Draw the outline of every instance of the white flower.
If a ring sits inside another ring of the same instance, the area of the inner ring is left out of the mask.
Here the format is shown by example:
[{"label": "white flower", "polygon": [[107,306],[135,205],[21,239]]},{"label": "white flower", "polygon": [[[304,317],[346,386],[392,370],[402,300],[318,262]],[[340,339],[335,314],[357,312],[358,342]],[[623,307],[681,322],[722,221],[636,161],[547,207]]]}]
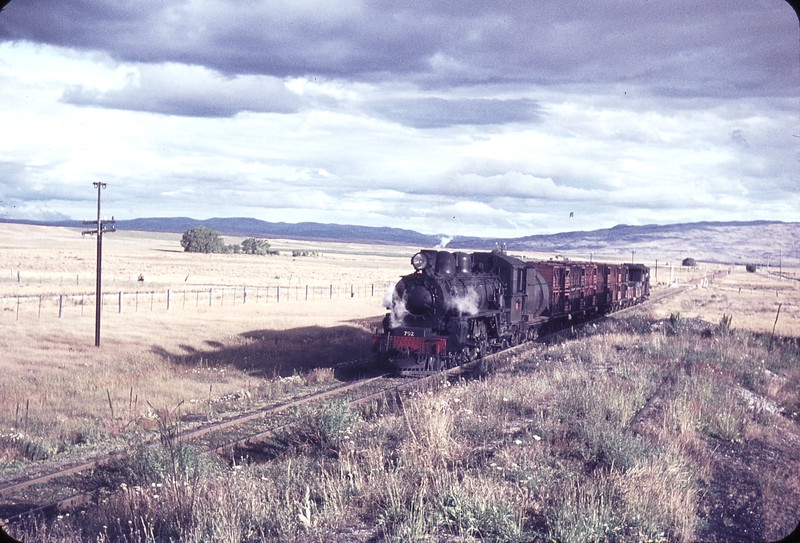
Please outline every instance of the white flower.
[{"label": "white flower", "polygon": [[541,440],[541,437],[535,434],[532,436],[534,440],[539,441]]},{"label": "white flower", "polygon": [[521,445],[523,442],[521,440],[517,439],[513,442],[517,445]]}]

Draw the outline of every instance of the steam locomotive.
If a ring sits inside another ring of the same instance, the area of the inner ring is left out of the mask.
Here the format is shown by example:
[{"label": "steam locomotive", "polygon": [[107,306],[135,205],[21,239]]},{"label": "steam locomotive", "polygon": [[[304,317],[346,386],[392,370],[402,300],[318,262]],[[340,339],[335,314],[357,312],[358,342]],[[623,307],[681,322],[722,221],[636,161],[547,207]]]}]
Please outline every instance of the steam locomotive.
[{"label": "steam locomotive", "polygon": [[457,252],[422,250],[411,258],[414,273],[401,277],[385,307],[389,310],[383,321],[383,332],[372,335],[372,349],[382,367],[404,374],[439,371],[536,338],[540,335],[642,302],[649,297],[649,268],[641,264],[615,264],[569,261],[524,261],[501,252]]}]

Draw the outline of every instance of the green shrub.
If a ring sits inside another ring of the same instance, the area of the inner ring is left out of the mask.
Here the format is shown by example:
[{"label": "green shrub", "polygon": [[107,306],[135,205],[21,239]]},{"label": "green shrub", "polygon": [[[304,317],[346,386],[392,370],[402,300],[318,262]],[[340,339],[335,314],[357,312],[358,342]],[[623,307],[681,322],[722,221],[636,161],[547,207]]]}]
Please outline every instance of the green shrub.
[{"label": "green shrub", "polygon": [[747,272],[751,273],[755,273],[757,269],[757,265],[755,264],[746,264],[746,266],[745,267]]},{"label": "green shrub", "polygon": [[171,443],[166,445],[151,447],[143,445],[138,446],[131,455],[127,457],[123,465],[123,473],[127,484],[145,486],[170,480],[185,482],[191,481],[198,477],[206,477],[218,471],[219,464],[210,457],[201,453],[195,448],[189,445],[180,443]]},{"label": "green shrub", "polygon": [[679,311],[675,313],[671,313],[669,318],[670,330],[673,334],[678,334],[682,332],[685,328],[685,323]]},{"label": "green shrub", "polygon": [[682,266],[692,267],[696,267],[697,264],[695,259],[693,258],[688,257],[682,260]]},{"label": "green shrub", "polygon": [[253,238],[248,238],[241,242],[241,252],[254,255],[273,255],[278,253],[278,251],[272,250],[271,251],[269,242],[265,239]]},{"label": "green shrub", "polygon": [[189,230],[184,233],[181,240],[181,244],[186,252],[213,253],[218,253],[224,251],[225,246],[218,232],[206,227],[200,226]]}]

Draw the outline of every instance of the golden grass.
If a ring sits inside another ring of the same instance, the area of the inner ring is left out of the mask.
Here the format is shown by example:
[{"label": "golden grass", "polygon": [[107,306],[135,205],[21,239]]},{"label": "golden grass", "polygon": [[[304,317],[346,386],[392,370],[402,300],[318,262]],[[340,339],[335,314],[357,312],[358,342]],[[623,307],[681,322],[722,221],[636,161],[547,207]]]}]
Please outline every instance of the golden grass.
[{"label": "golden grass", "polygon": [[775,331],[777,336],[800,337],[800,282],[790,279],[780,279],[766,273],[762,268],[756,273],[749,273],[737,265],[731,273],[720,275],[710,281],[706,287],[694,288],[680,287],[686,289],[677,296],[662,303],[654,303],[652,313],[657,318],[667,318],[674,313],[679,313],[684,317],[697,317],[712,323],[718,323],[723,315],[733,316],[731,327],[749,331],[771,333],[776,317],[779,304],[781,307]]},{"label": "golden grass", "polygon": [[[82,535],[98,540],[239,540],[256,538],[303,541],[324,539],[362,527],[364,539],[396,541],[454,538],[569,540],[697,540],[703,532],[701,502],[714,477],[713,444],[757,441],[778,446],[782,439],[797,439],[792,413],[799,410],[800,368],[790,345],[768,352],[764,339],[745,331],[770,332],[775,317],[774,290],[783,307],[776,334],[794,335],[796,290],[767,276],[736,270],[703,288],[689,289],[649,310],[654,320],[677,314],[708,320],[709,335],[632,315],[578,331],[577,338],[560,345],[542,346],[496,375],[405,398],[401,409],[352,423],[330,408],[313,416],[317,429],[337,430],[337,439],[322,448],[303,443],[272,452],[273,462],[218,467],[192,479],[193,470],[173,469],[137,489],[131,480],[121,492],[73,525],[61,518],[46,526],[18,527],[32,541],[78,541]],[[28,433],[54,438],[71,431],[113,434],[128,414],[132,391],[142,412],[147,401],[161,409],[185,400],[185,407],[204,414],[211,407],[207,397],[236,397],[230,408],[246,406],[246,392],[265,395],[272,376],[289,360],[301,361],[306,377],[278,380],[288,389],[331,379],[330,369],[313,361],[340,352],[365,348],[368,331],[347,321],[381,314],[380,297],[315,302],[268,303],[104,314],[103,346],[93,348],[93,316],[42,319],[1,317],[2,347],[12,356],[1,368],[10,380],[0,388],[1,426],[21,423],[14,407],[29,403]],[[354,254],[366,248],[341,246],[326,269],[320,259],[247,260],[243,255],[202,255],[197,273],[201,279],[218,274],[217,283],[259,285],[259,266],[291,266],[267,272],[284,277],[303,266],[304,281],[325,269],[345,281],[406,272],[407,258],[384,253],[380,260]],[[778,528],[764,534],[782,535],[791,520],[785,494],[800,492],[796,472],[760,478],[761,507]],[[165,255],[151,251],[147,235],[136,235],[129,242],[154,259],[146,277],[164,287],[179,288],[188,256],[174,251],[175,239],[158,241]],[[672,388],[634,428],[630,422],[667,375],[673,375]],[[773,402],[787,417],[749,406],[743,390]],[[733,315],[733,333],[714,328],[723,315]],[[70,259],[64,258],[63,273],[74,273]],[[117,410],[112,420],[106,393]],[[0,448],[0,458],[15,459]]]},{"label": "golden grass", "polygon": [[[211,412],[210,402],[236,397],[241,409],[265,381],[321,367],[306,380],[309,387],[331,379],[329,366],[345,357],[369,356],[368,330],[351,322],[381,315],[385,287],[407,271],[410,248],[275,240],[272,245],[284,254],[272,257],[184,254],[177,234],[118,232],[104,236],[103,292],[125,291],[123,313],[118,312],[118,295],[104,298],[100,348],[94,347],[94,311],[95,241],[73,229],[2,224],[0,228],[0,260],[9,267],[0,271],[0,340],[0,369],[4,377],[0,387],[0,432],[22,431],[32,438],[69,441],[108,436],[137,428],[127,423],[150,415],[150,405],[160,410],[181,404],[182,414]],[[84,294],[83,308],[76,297],[65,304],[64,317],[59,319],[57,301],[45,298],[40,311],[38,295]],[[290,257],[292,248],[318,251],[319,257]],[[208,292],[195,295],[194,290],[216,287],[214,306],[208,306]],[[305,302],[305,284],[319,290],[311,290],[312,301]],[[281,302],[276,304],[275,286],[283,287]],[[172,289],[170,311],[166,307],[166,289]],[[243,286],[250,286],[246,305],[243,301]],[[355,297],[350,298],[349,285],[356,285]],[[143,283],[135,281],[140,273],[146,277]],[[334,285],[334,298],[330,300],[330,285]],[[374,296],[370,285],[378,283]],[[265,287],[271,287],[268,301]]]}]

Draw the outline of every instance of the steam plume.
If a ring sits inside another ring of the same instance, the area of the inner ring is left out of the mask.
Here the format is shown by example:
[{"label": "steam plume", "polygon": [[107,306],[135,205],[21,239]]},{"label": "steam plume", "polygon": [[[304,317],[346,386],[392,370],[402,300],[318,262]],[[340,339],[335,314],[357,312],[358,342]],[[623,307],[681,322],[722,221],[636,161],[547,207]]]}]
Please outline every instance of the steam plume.
[{"label": "steam plume", "polygon": [[467,315],[471,316],[476,315],[479,311],[480,298],[477,292],[474,288],[469,288],[464,295],[464,296],[452,298],[451,304],[451,308],[455,309],[462,315]]},{"label": "steam plume", "polygon": [[390,327],[395,328],[402,325],[405,317],[408,313],[406,306],[407,298],[405,294],[401,297],[399,295],[395,286],[389,285],[387,288],[383,301],[383,307],[390,311]]}]

